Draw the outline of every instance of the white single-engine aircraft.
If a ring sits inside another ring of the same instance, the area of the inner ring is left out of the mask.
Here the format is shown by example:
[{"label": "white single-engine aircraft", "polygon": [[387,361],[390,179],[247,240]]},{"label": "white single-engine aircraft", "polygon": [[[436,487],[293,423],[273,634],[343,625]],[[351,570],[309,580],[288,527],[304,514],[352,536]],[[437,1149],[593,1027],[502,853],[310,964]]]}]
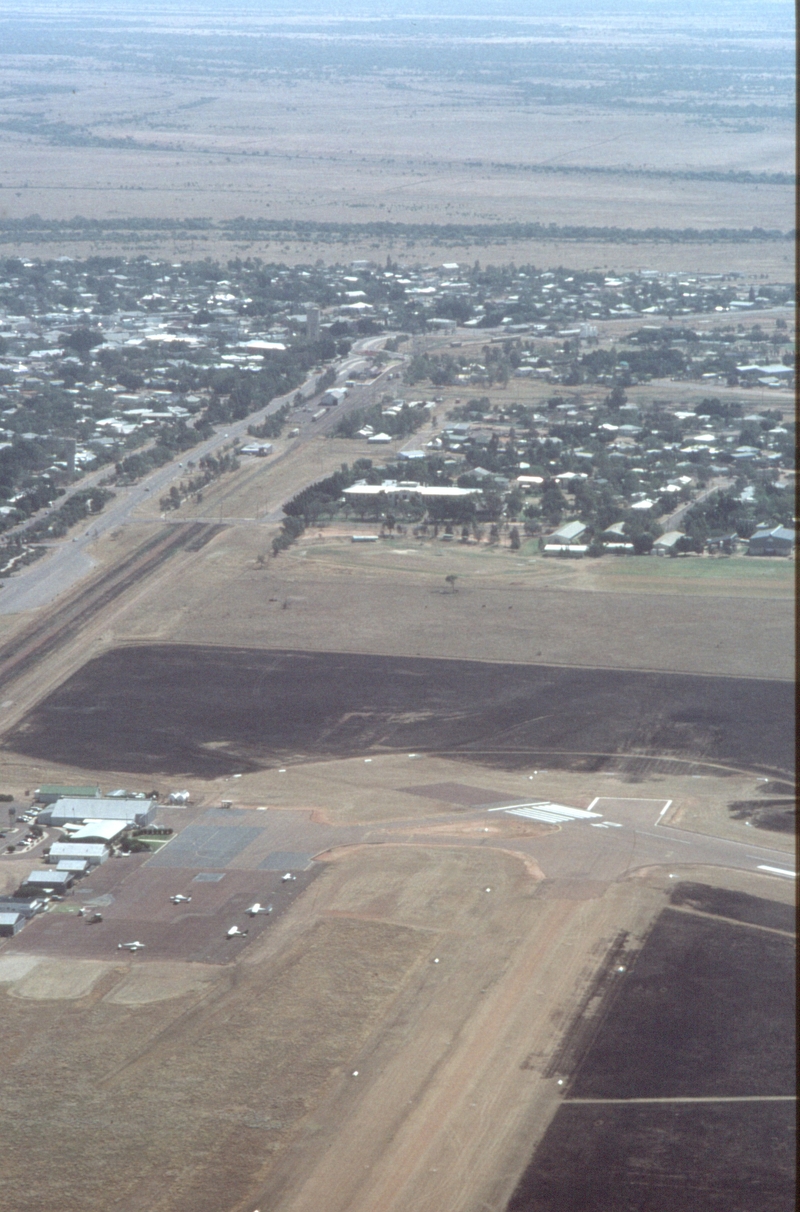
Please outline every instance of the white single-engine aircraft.
[{"label": "white single-engine aircraft", "polygon": [[193,899],[189,896],[182,894],[176,894],[169,897],[173,904],[189,903]]},{"label": "white single-engine aircraft", "polygon": [[259,914],[268,914],[272,912],[272,905],[263,906],[258,902],[257,901],[246,910],[249,916],[254,917]]},{"label": "white single-engine aircraft", "polygon": [[118,949],[125,949],[134,952],[140,949],[144,948],[145,944],[138,940],[130,942],[118,944]]},{"label": "white single-engine aircraft", "polygon": [[244,937],[249,931],[242,931],[237,925],[233,925],[227,932],[227,938]]}]

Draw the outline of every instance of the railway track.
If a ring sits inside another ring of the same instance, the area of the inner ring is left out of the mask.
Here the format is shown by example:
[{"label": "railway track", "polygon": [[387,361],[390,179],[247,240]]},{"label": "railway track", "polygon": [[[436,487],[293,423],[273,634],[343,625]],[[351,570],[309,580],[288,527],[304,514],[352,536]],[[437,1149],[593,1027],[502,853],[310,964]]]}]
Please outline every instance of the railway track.
[{"label": "railway track", "polygon": [[46,616],[33,622],[27,629],[0,647],[0,687],[6,686],[42,659],[76,636],[82,627],[112,602],[152,573],[171,556],[181,551],[197,551],[213,538],[221,528],[219,524],[199,523],[188,525],[168,526],[139,546],[131,555],[65,600],[60,600],[55,609],[47,612]]}]

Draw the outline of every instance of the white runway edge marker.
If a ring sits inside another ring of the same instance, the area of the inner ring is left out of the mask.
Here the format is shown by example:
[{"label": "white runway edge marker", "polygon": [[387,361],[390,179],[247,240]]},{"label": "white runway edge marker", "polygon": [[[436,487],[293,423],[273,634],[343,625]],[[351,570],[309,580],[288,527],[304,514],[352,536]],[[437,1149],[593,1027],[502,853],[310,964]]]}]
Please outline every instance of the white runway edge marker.
[{"label": "white runway edge marker", "polygon": [[757,869],[772,874],[774,874],[793,879],[796,878],[796,872],[792,870],[784,869],[762,864],[759,864]]}]

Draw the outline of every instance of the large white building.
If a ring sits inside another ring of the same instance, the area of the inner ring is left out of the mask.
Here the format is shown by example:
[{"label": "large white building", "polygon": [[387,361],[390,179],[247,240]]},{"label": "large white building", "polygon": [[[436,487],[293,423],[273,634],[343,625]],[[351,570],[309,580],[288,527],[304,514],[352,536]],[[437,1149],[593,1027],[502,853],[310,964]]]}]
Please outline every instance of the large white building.
[{"label": "large white building", "polygon": [[57,826],[71,824],[83,824],[88,820],[97,821],[104,820],[123,821],[129,826],[143,826],[151,823],[156,807],[155,801],[142,799],[63,797],[39,814],[39,821]]},{"label": "large white building", "polygon": [[89,866],[95,866],[108,859],[110,852],[108,846],[104,844],[88,843],[56,842],[51,845],[48,861],[55,864],[65,859],[85,860]]}]

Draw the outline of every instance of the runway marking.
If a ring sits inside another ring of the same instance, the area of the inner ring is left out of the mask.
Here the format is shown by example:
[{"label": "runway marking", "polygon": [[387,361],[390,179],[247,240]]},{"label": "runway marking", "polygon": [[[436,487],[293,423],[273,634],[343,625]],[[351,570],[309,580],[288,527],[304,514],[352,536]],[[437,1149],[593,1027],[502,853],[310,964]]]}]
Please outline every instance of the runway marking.
[{"label": "runway marking", "polygon": [[751,1102],[795,1102],[798,1095],[792,1095],[712,1096],[701,1096],[697,1097],[685,1096],[629,1098],[568,1098],[565,1102],[569,1105],[599,1105],[608,1104],[615,1105],[638,1104],[679,1103]]},{"label": "runway marking", "polygon": [[[624,802],[644,802],[665,803],[663,797],[646,797],[634,796],[630,797],[614,796],[598,796],[593,803],[597,803],[602,799],[609,799]],[[666,804],[671,804],[673,800],[668,800]]]},{"label": "runway marking", "polygon": [[784,869],[762,864],[759,864],[757,869],[768,873],[782,876],[794,879],[796,876],[796,872],[792,870]]},{"label": "runway marking", "polygon": [[636,833],[655,838],[658,840],[668,842],[674,842],[678,844],[693,845],[692,842],[681,839],[677,839],[667,834],[657,835],[641,829],[636,829]]},{"label": "runway marking", "polygon": [[545,823],[560,824],[575,820],[599,819],[601,814],[592,812],[546,801],[536,801],[488,809],[489,812],[502,812],[540,821]]}]

